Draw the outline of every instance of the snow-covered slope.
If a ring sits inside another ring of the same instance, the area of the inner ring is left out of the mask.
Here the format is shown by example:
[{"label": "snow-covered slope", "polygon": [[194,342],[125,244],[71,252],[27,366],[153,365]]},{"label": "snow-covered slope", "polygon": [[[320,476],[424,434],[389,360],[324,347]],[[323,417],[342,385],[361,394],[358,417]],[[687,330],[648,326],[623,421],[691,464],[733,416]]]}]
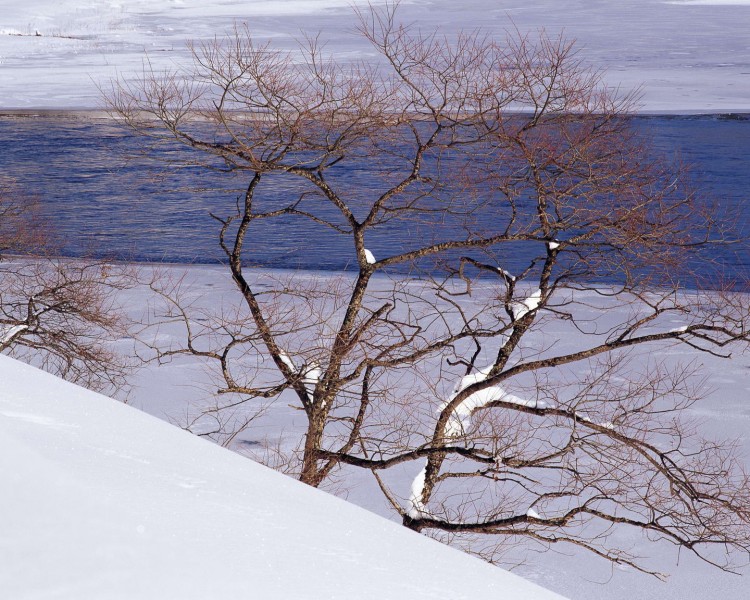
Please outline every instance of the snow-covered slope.
[{"label": "snow-covered slope", "polygon": [[[121,0],[0,0],[0,108],[95,108],[99,104],[97,84],[140,71],[146,50],[153,66],[172,66],[187,62],[186,40],[209,40],[230,30],[235,22],[246,23],[259,39],[272,39],[278,47],[291,47],[301,30],[319,31],[339,57],[365,56],[372,51],[353,34],[354,22],[350,4],[365,4],[364,0]],[[622,0],[618,2],[541,0],[403,0],[399,17],[427,28],[439,27],[446,33],[479,27],[500,38],[508,28],[532,32],[540,28],[577,40],[581,58],[608,71],[607,82],[627,90],[643,86],[645,110],[718,112],[750,110],[750,45],[746,34],[750,23],[750,0]]]},{"label": "snow-covered slope", "polygon": [[352,505],[286,477],[120,403],[75,386],[0,355],[0,558],[0,597],[18,600],[27,598],[202,600],[211,598],[433,600],[441,599],[550,600],[562,598],[518,577],[428,539]]}]

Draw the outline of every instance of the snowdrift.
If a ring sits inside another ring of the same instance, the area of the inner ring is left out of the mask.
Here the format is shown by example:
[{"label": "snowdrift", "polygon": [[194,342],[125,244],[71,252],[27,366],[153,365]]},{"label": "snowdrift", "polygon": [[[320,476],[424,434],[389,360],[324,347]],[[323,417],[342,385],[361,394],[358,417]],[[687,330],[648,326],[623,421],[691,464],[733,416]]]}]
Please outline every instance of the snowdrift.
[{"label": "snowdrift", "polygon": [[507,572],[442,545],[320,491],[311,488],[123,404],[68,383],[4,356],[0,356],[0,473],[2,489],[0,505],[0,590],[4,598],[139,599],[237,598],[425,600],[452,599],[554,600],[559,596]]}]

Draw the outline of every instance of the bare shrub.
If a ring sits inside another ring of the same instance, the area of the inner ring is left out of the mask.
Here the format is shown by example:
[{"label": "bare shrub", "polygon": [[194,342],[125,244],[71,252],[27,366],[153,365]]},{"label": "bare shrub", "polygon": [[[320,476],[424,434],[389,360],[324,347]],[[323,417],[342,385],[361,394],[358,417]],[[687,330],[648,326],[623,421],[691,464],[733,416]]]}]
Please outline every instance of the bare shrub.
[{"label": "bare shrub", "polygon": [[125,389],[128,375],[136,364],[116,349],[116,343],[129,337],[128,320],[115,298],[116,292],[131,286],[134,280],[134,270],[103,261],[60,258],[56,241],[50,223],[39,217],[34,200],[21,192],[17,183],[8,179],[0,179],[0,343],[0,351],[35,365],[66,379],[99,391],[115,392]]}]

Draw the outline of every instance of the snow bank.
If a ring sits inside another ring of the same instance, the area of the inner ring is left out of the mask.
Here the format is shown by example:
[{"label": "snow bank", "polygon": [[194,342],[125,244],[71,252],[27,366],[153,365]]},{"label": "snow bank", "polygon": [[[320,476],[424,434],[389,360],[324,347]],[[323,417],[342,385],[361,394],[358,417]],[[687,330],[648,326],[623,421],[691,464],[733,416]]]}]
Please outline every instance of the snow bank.
[{"label": "snow bank", "polygon": [[[353,34],[354,24],[350,3],[365,5],[364,0],[145,0],[36,0],[32,2],[4,1],[0,9],[0,108],[95,108],[101,105],[97,84],[105,84],[111,78],[140,72],[145,50],[155,68],[173,68],[188,61],[187,40],[209,40],[230,30],[235,22],[246,23],[260,40],[272,39],[277,46],[290,49],[301,30],[322,32],[329,49],[342,58],[372,56],[373,50]],[[552,37],[561,33],[576,41],[582,59],[607,71],[606,82],[627,91],[642,88],[644,109],[653,112],[720,112],[750,110],[750,47],[747,43],[747,25],[750,20],[750,0],[623,0],[619,2],[592,2],[564,3],[557,0],[528,0],[522,3],[463,0],[459,3],[443,0],[414,0],[402,3],[400,17],[428,30],[438,26],[446,35],[480,26],[491,35],[502,39],[508,29],[532,33],[544,27]]]},{"label": "snow bank", "polygon": [[552,600],[562,598],[514,575],[442,545],[331,496],[304,485],[129,407],[0,355],[0,379],[4,384],[0,403],[0,474],[3,489],[0,516],[0,589],[6,598],[134,599],[189,599],[228,598],[428,600],[489,599]]}]

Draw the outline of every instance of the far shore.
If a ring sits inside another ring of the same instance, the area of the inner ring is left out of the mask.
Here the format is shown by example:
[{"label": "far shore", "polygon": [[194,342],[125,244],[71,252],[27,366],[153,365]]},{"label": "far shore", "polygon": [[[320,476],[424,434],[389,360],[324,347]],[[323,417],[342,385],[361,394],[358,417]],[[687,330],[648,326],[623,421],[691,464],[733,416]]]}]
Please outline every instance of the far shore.
[{"label": "far shore", "polygon": [[[75,108],[53,108],[44,107],[40,108],[0,108],[0,119],[7,118],[52,118],[98,120],[115,120],[114,116],[106,110],[101,108],[89,108],[85,107]],[[723,109],[719,110],[711,109],[682,109],[658,110],[639,110],[627,115],[634,117],[689,117],[712,116],[729,116],[736,117],[740,120],[750,120],[750,106],[733,110]]]}]

